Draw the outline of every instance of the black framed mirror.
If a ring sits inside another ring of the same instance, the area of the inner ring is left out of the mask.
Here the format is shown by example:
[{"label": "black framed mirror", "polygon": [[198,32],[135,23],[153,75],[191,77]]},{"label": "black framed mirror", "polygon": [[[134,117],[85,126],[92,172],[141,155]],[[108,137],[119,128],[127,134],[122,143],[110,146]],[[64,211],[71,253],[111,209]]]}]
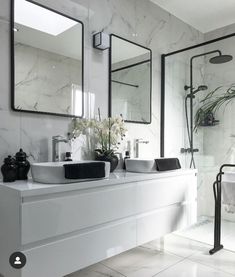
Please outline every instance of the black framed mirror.
[{"label": "black framed mirror", "polygon": [[109,116],[117,116],[121,114],[126,122],[146,124],[151,124],[152,108],[151,104],[152,92],[152,53],[151,49],[147,48],[128,40],[114,34],[110,34],[109,68]]},{"label": "black framed mirror", "polygon": [[69,117],[82,117],[84,112],[84,38],[84,27],[82,22],[76,19],[49,8],[30,0],[11,0],[11,106],[14,111],[20,111],[34,113],[46,114]]}]

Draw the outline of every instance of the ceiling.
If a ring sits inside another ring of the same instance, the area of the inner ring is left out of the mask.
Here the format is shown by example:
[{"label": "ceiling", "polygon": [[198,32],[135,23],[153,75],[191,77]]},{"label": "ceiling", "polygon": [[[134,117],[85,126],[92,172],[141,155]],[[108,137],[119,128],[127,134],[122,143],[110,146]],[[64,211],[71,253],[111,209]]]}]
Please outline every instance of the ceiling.
[{"label": "ceiling", "polygon": [[21,43],[26,45],[57,54],[79,60],[83,59],[82,58],[82,28],[80,23],[77,23],[76,25],[62,33],[56,36],[51,35],[29,27],[21,25],[16,23],[15,26],[19,31],[15,33],[15,43]]},{"label": "ceiling", "polygon": [[82,37],[82,27],[81,23],[39,6],[24,0],[15,0],[14,18],[15,20],[14,28],[18,31],[14,33],[15,43],[20,43],[53,53],[79,60],[82,58],[82,48],[83,44]]},{"label": "ceiling", "polygon": [[234,15],[235,7],[235,0],[149,0],[161,7],[177,17],[200,31],[204,33],[226,26],[235,23],[235,13]]}]

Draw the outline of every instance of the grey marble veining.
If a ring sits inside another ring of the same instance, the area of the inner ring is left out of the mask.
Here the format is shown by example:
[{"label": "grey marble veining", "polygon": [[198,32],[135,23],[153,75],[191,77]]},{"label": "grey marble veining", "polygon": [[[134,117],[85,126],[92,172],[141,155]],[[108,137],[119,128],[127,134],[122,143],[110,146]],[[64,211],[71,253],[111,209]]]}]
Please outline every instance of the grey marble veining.
[{"label": "grey marble veining", "polygon": [[[151,2],[147,0],[122,0],[118,1],[114,0],[91,0],[87,1],[83,0],[38,0],[38,2],[83,21],[85,29],[85,95],[92,95],[92,101],[85,103],[87,115],[92,115],[97,112],[99,106],[103,116],[107,116],[108,110],[108,51],[101,52],[92,48],[92,33],[102,30],[104,30],[108,33],[114,33],[128,39],[149,47],[153,50],[153,67],[152,124],[148,125],[127,124],[128,130],[128,139],[132,140],[139,137],[151,141],[142,152],[146,156],[159,156],[160,134],[160,82],[161,78],[160,61],[160,54],[196,43],[202,40],[203,36],[197,31]],[[0,128],[5,128],[8,130],[0,129],[0,135],[1,139],[4,143],[0,146],[0,161],[9,153],[14,153],[19,147],[23,147],[30,156],[30,161],[45,161],[51,158],[51,136],[59,134],[65,135],[68,130],[70,120],[64,118],[44,115],[17,113],[10,110],[10,79],[9,38],[9,0],[1,0],[1,8],[0,17],[3,16],[5,21],[0,21],[0,34],[1,38],[0,55],[1,60],[0,89],[0,114],[2,115],[0,123]],[[77,142],[73,142],[72,148],[76,158],[83,157],[82,150],[85,148],[84,141],[81,137]],[[34,109],[38,109],[37,101],[35,101]]]},{"label": "grey marble veining", "polygon": [[18,109],[65,114],[72,114],[73,112],[71,105],[72,101],[73,86],[81,87],[81,62],[77,60],[57,54],[19,43],[15,43],[15,68],[16,66],[15,75],[15,106]]}]

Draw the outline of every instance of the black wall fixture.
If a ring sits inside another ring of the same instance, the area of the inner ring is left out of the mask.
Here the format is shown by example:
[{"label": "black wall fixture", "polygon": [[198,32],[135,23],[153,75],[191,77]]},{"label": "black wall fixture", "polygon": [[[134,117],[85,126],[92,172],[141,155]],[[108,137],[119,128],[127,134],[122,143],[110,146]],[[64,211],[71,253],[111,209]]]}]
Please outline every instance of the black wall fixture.
[{"label": "black wall fixture", "polygon": [[219,41],[227,39],[235,36],[235,33],[231,33],[231,34],[207,41],[203,43],[198,44],[188,47],[177,50],[166,54],[162,54],[161,57],[161,117],[160,136],[160,153],[161,157],[165,157],[165,83],[166,65],[165,67],[167,57],[194,49],[211,44],[215,43]]}]

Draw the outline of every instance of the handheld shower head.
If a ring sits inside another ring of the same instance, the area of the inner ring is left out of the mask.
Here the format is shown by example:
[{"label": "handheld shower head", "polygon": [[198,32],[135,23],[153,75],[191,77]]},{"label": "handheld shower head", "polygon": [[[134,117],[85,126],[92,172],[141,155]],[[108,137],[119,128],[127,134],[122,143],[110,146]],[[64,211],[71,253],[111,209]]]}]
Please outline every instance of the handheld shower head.
[{"label": "handheld shower head", "polygon": [[[199,85],[197,89],[193,90],[195,88],[192,88],[192,92],[188,95],[193,95],[200,91],[203,91],[208,89],[209,88],[205,85]],[[186,85],[184,87],[185,90],[191,89],[191,87]]]},{"label": "handheld shower head", "polygon": [[193,91],[193,94],[196,94],[197,92],[206,90],[209,88],[205,85],[200,85],[200,87],[199,85],[197,89]]}]

